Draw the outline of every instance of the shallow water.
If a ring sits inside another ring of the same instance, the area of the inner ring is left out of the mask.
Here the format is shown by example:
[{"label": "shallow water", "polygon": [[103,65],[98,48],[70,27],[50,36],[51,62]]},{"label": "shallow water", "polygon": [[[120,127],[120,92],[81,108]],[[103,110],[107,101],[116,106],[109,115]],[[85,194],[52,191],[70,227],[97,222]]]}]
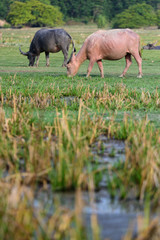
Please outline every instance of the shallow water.
[{"label": "shallow water", "polygon": [[[133,230],[133,234],[136,234],[136,219],[138,215],[143,215],[143,206],[139,202],[135,200],[125,201],[118,201],[118,198],[112,201],[107,191],[103,189],[93,193],[92,196],[86,191],[81,192],[81,201],[83,204],[83,208],[82,212],[84,225],[88,235],[88,239],[93,239],[91,233],[92,233],[91,228],[91,222],[90,224],[91,215],[96,214],[98,221],[99,226],[101,230],[101,240],[108,238],[111,240],[120,240],[125,234],[129,229],[132,224]],[[72,210],[75,208],[76,196],[75,192],[54,193],[50,190],[43,191],[38,191],[37,195],[34,201],[34,207],[37,208],[43,207],[50,216],[54,213],[54,203],[58,201],[59,205],[67,208]]]},{"label": "shallow water", "polygon": [[[90,193],[86,191],[81,192],[81,201],[83,204],[83,220],[88,236],[88,240],[93,239],[92,235],[90,219],[91,219],[91,215],[96,214],[98,219],[98,223],[101,230],[101,239],[120,240],[126,233],[129,229],[132,223],[133,236],[136,232],[136,220],[138,215],[143,215],[143,206],[137,201],[131,198],[130,200],[126,201],[119,201],[117,198],[113,201],[110,197],[109,193],[107,192],[106,183],[103,179],[100,185],[100,190],[96,192]],[[108,139],[105,135],[100,136],[92,147],[92,151],[95,156],[96,161],[101,165],[112,164],[116,163],[118,161],[125,161],[125,143],[122,141],[112,139]],[[61,205],[72,210],[75,208],[76,198],[76,193],[72,192],[60,192],[54,193],[49,186],[49,189],[45,191],[38,191],[35,199],[34,204],[35,208],[43,207],[48,214],[54,214],[55,200]],[[99,143],[103,143],[103,147],[99,147]]]},{"label": "shallow water", "polygon": [[99,163],[105,164],[108,163],[113,164],[120,160],[124,161],[125,159],[125,142],[121,140],[110,139],[105,136],[106,135],[101,135],[97,140],[93,146],[92,149],[93,154],[96,156],[96,161]]}]

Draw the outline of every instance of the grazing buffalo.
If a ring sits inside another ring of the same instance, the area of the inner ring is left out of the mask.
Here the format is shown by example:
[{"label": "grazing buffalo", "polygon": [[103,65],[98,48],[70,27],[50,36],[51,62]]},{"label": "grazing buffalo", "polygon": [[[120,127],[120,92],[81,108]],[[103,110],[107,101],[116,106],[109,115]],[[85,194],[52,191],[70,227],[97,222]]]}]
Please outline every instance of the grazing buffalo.
[{"label": "grazing buffalo", "polygon": [[147,45],[143,46],[143,49],[148,50],[160,50],[160,46],[156,46],[154,45],[158,42],[156,42],[152,44],[148,43]]},{"label": "grazing buffalo", "polygon": [[89,64],[87,73],[87,77],[89,76],[95,62],[97,62],[101,75],[101,77],[104,77],[103,69],[102,60],[118,60],[125,57],[126,61],[126,66],[123,72],[119,77],[124,77],[128,69],[132,62],[131,55],[134,57],[138,65],[139,72],[137,77],[142,78],[142,61],[140,51],[140,37],[136,33],[129,29],[116,29],[114,30],[100,30],[90,35],[85,41],[77,55],[76,56],[73,52],[67,64],[67,75],[72,76],[76,75],[81,64],[87,59],[89,59]]},{"label": "grazing buffalo", "polygon": [[40,29],[40,30],[36,32],[34,37],[30,45],[30,48],[28,52],[23,52],[20,47],[19,49],[21,54],[22,54],[28,57],[29,61],[29,66],[33,66],[35,61],[36,56],[37,57],[36,64],[36,66],[38,66],[40,53],[43,52],[45,52],[46,58],[46,66],[49,66],[49,52],[54,53],[58,52],[62,50],[62,51],[64,55],[64,62],[62,66],[66,66],[67,62],[69,46],[72,41],[73,49],[73,51],[76,51],[74,45],[74,43],[71,36],[63,29]]}]

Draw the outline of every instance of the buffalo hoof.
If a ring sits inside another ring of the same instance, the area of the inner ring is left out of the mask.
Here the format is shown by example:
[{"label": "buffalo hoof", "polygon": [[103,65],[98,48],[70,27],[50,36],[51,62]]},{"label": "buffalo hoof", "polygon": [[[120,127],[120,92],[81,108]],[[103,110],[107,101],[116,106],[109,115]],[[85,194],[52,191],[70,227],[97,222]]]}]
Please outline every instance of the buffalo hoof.
[{"label": "buffalo hoof", "polygon": [[122,74],[118,77],[123,78],[125,76]]},{"label": "buffalo hoof", "polygon": [[142,75],[140,74],[136,77],[138,78],[142,78]]}]

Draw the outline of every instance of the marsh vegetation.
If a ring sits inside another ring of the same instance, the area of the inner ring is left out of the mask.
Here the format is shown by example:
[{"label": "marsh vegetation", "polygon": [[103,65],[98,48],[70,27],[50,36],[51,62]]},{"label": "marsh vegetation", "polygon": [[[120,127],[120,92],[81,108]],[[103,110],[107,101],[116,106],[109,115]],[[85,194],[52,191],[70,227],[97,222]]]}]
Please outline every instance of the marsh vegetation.
[{"label": "marsh vegetation", "polygon": [[[136,202],[140,209],[137,221],[136,239],[159,239],[159,224],[158,211],[159,207],[160,163],[160,55],[159,51],[143,51],[142,55],[143,61],[143,79],[138,79],[134,76],[138,66],[134,60],[125,78],[121,79],[118,77],[125,65],[124,59],[117,61],[103,61],[105,78],[101,79],[96,64],[89,79],[85,77],[88,61],[81,66],[78,75],[71,79],[66,76],[66,69],[61,67],[63,60],[63,53],[51,54],[50,59],[50,67],[45,67],[45,56],[41,53],[40,62],[40,67],[27,67],[28,63],[26,58],[20,55],[18,48],[19,43],[27,50],[33,36],[37,29],[3,29],[0,45],[0,193],[0,239],[9,239],[104,239],[109,236],[111,240],[117,239],[106,232],[101,234],[102,227],[96,211],[96,204],[95,197],[103,191],[109,194],[102,197],[123,204]],[[85,26],[64,27],[75,40],[77,50],[80,48],[85,38],[97,29],[94,24],[89,27]],[[159,30],[142,30],[135,31],[141,36],[142,45],[159,39]],[[85,207],[84,192],[88,197],[91,211],[89,233],[86,229],[84,211]],[[127,225],[122,237],[126,240],[131,240],[133,228]],[[75,200],[71,209],[67,204],[67,194],[71,193]],[[38,196],[40,192],[50,194],[46,204],[45,200],[46,196],[39,201]],[[54,196],[61,196],[66,199],[66,204],[61,204],[61,199]],[[107,228],[103,220],[103,228]],[[52,198],[52,204],[48,204]]]}]

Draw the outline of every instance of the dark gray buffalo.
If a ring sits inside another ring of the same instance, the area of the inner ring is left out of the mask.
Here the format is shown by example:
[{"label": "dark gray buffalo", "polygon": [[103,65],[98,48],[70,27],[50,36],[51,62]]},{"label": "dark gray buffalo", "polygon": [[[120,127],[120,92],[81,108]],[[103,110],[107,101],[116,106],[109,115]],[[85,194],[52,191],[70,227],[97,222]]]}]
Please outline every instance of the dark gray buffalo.
[{"label": "dark gray buffalo", "polygon": [[160,46],[156,46],[154,45],[158,42],[152,44],[150,43],[146,44],[148,45],[143,46],[143,49],[148,50],[160,50]]},{"label": "dark gray buffalo", "polygon": [[40,53],[43,52],[45,52],[46,58],[46,66],[49,66],[49,52],[54,53],[58,52],[62,50],[64,57],[64,62],[62,66],[66,66],[67,64],[68,52],[70,43],[72,43],[73,47],[73,52],[77,51],[75,49],[74,43],[71,36],[63,29],[40,29],[40,30],[36,32],[34,37],[30,45],[30,48],[28,52],[23,52],[19,46],[19,49],[21,54],[28,57],[29,61],[29,66],[33,66],[35,61],[36,56],[37,57],[36,62],[36,66],[38,66]]}]

